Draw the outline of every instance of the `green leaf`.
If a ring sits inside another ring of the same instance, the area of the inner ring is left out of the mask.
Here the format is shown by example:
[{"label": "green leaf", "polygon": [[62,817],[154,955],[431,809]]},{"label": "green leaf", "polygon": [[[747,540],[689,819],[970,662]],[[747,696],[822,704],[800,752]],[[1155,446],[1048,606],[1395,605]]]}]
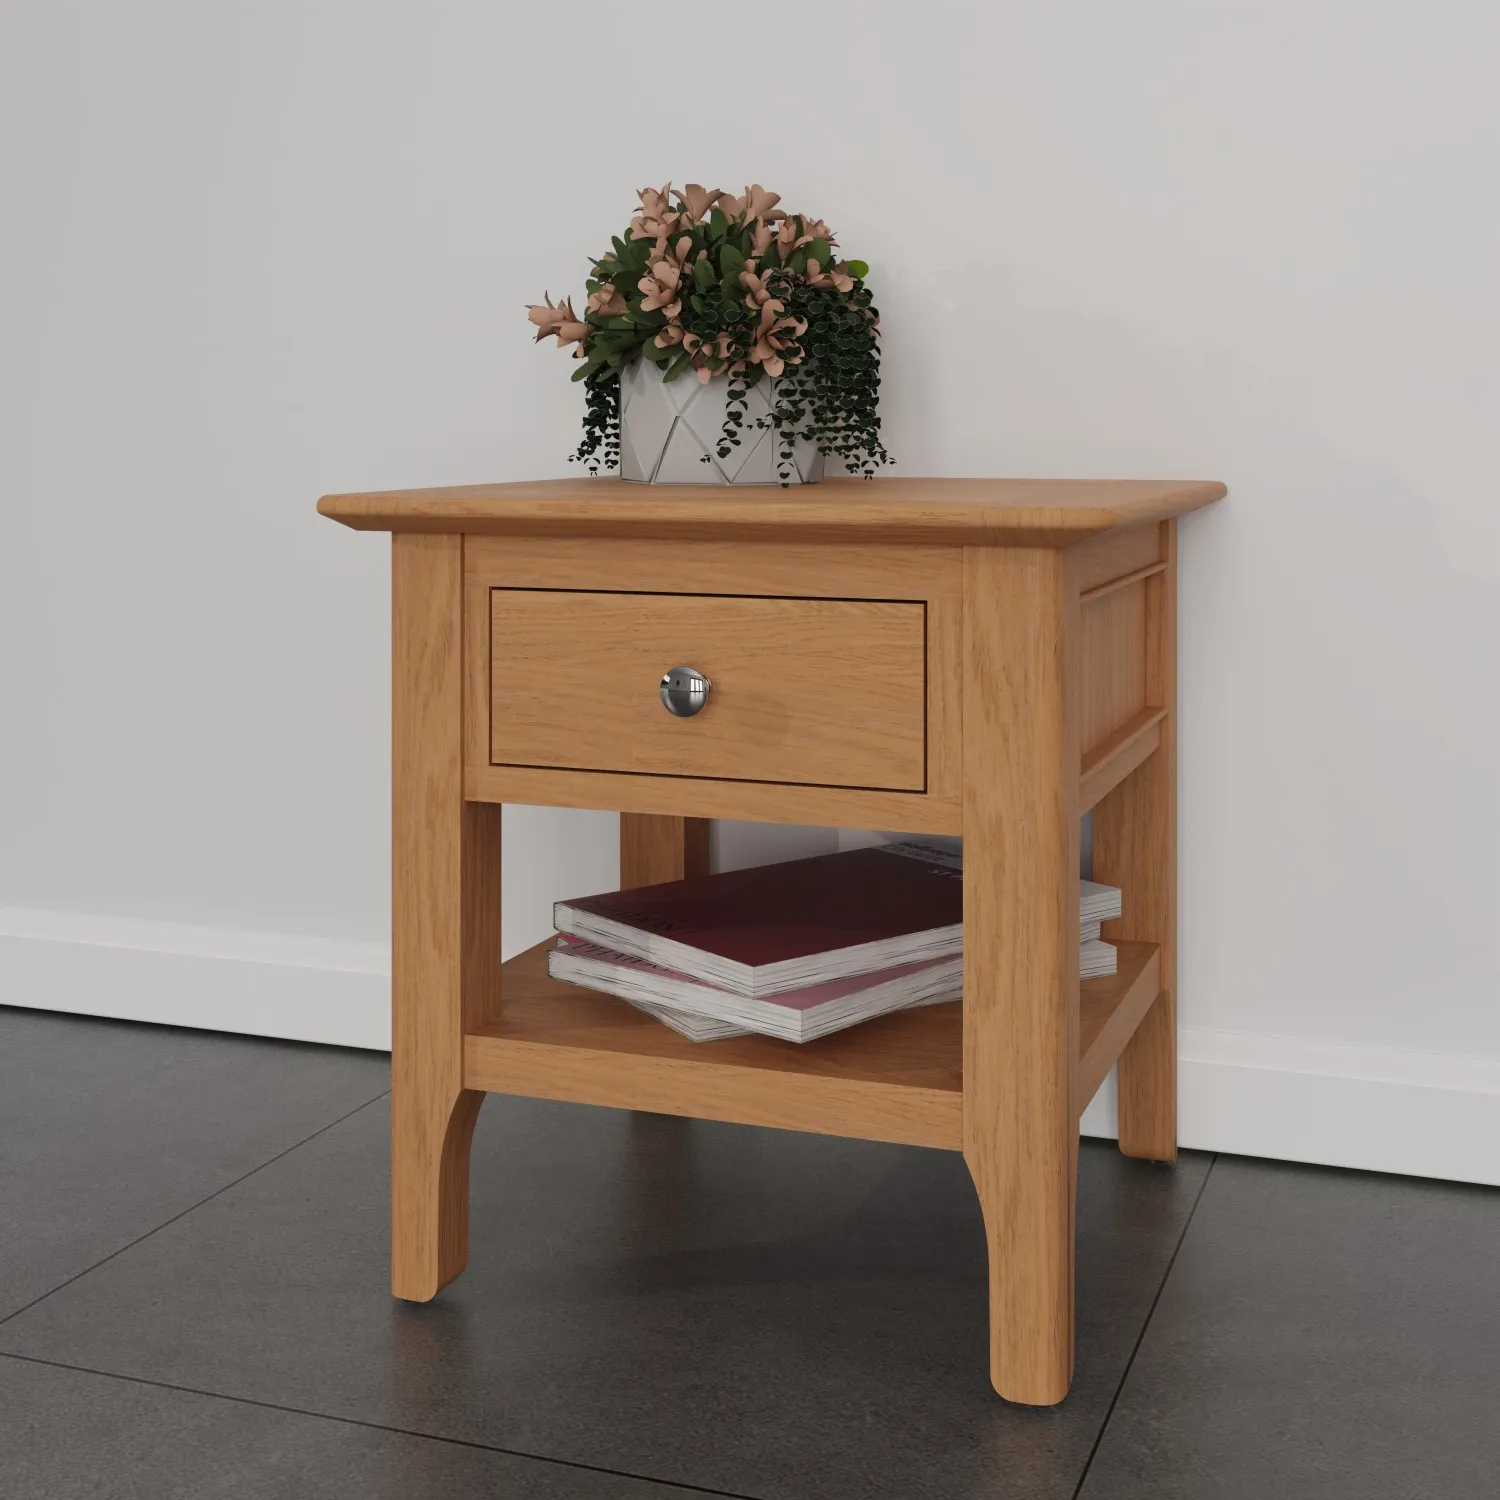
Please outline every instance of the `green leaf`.
[{"label": "green leaf", "polygon": [[701,291],[706,291],[715,285],[718,279],[711,260],[706,258],[693,262],[693,280],[696,287]]},{"label": "green leaf", "polygon": [[642,347],[642,352],[644,356],[655,364],[666,365],[673,357],[671,347],[659,347],[653,339],[647,341]]},{"label": "green leaf", "polygon": [[723,239],[729,228],[729,221],[721,209],[715,206],[710,212],[707,224],[709,237],[715,241]]},{"label": "green leaf", "polygon": [[719,265],[724,284],[731,286],[738,285],[738,277],[743,270],[747,257],[734,245],[727,243],[721,248],[719,255]]},{"label": "green leaf", "polygon": [[601,355],[594,355],[589,357],[571,377],[572,382],[583,381],[593,374],[605,364],[605,358]]},{"label": "green leaf", "polygon": [[666,314],[660,309],[645,311],[638,307],[630,307],[624,317],[634,325],[647,328],[660,328],[667,322]]},{"label": "green leaf", "polygon": [[691,356],[686,353],[682,353],[675,359],[667,370],[663,378],[665,383],[674,380],[691,366]]},{"label": "green leaf", "polygon": [[852,277],[862,279],[869,274],[869,264],[861,260],[850,260],[845,263],[845,268]]},{"label": "green leaf", "polygon": [[806,248],[806,252],[809,259],[816,259],[824,270],[829,267],[831,252],[828,240],[822,236],[813,240]]},{"label": "green leaf", "polygon": [[805,274],[808,255],[807,246],[797,250],[786,260],[786,268],[795,275],[800,276]]}]

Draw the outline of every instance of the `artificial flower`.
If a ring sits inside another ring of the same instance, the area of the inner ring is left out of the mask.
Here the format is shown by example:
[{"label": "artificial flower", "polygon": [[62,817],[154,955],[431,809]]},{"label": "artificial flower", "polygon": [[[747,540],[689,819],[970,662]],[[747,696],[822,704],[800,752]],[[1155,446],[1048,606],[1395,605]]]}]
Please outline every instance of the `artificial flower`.
[{"label": "artificial flower", "polygon": [[758,183],[746,188],[743,197],[734,197],[726,194],[721,196],[719,206],[731,220],[737,221],[741,219],[769,221],[784,218],[784,212],[775,210],[775,206],[780,200],[780,194],[768,192]]},{"label": "artificial flower", "polygon": [[644,188],[637,193],[642,207],[630,222],[631,239],[659,239],[669,237],[681,226],[682,216],[670,208],[671,187],[669,182],[660,189]]},{"label": "artificial flower", "polygon": [[679,265],[669,258],[664,257],[651,263],[647,275],[638,282],[639,290],[645,294],[641,304],[642,311],[664,310],[670,320],[678,317],[681,311],[680,290],[682,275]]},{"label": "artificial flower", "polygon": [[616,317],[624,315],[628,309],[628,302],[612,282],[606,282],[588,296],[588,312],[601,317]]},{"label": "artificial flower", "polygon": [[557,327],[572,316],[570,308],[563,304],[557,305],[552,304],[549,293],[544,293],[544,305],[527,305],[529,319],[538,329],[533,342],[539,342],[544,338],[555,332]]},{"label": "artificial flower", "polygon": [[679,196],[687,211],[689,222],[696,223],[705,218],[723,196],[721,190],[706,191],[700,184],[687,184],[682,190]]},{"label": "artificial flower", "polygon": [[854,286],[853,278],[842,264],[836,263],[830,265],[826,271],[820,265],[818,259],[810,257],[807,262],[805,275],[806,283],[809,287],[824,289],[831,287],[846,294],[852,291]]}]

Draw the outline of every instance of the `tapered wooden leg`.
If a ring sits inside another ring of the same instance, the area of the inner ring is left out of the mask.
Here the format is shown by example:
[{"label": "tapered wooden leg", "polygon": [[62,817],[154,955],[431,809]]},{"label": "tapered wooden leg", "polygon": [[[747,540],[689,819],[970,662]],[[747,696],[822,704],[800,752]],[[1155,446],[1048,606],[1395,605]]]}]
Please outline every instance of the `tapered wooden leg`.
[{"label": "tapered wooden leg", "polygon": [[964,835],[964,1153],[983,1207],[989,1255],[992,1382],[1001,1396],[1026,1404],[1054,1404],[1068,1393],[1073,1362],[1073,1248],[1077,1126],[1072,1090],[1078,995],[1078,748],[1073,704],[1077,606],[1064,554],[1045,549],[974,548],[965,550],[963,727]]},{"label": "tapered wooden leg", "polygon": [[462,1087],[463,1034],[492,1014],[498,998],[500,953],[500,807],[463,802],[461,698],[463,671],[460,623],[462,537],[397,534],[393,540],[392,1286],[396,1297],[426,1302],[465,1268],[467,1256],[469,1146],[483,1095]]},{"label": "tapered wooden leg", "polygon": [[1119,1148],[1127,1156],[1174,1162],[1177,1151],[1176,890],[1176,522],[1163,523],[1167,569],[1146,583],[1147,701],[1167,708],[1158,750],[1094,809],[1094,874],[1097,879],[1120,886],[1125,896],[1123,916],[1106,927],[1105,938],[1155,942],[1160,950],[1161,992],[1118,1061]]},{"label": "tapered wooden leg", "polygon": [[695,877],[709,873],[709,819],[622,813],[620,817],[620,883],[622,889]]}]

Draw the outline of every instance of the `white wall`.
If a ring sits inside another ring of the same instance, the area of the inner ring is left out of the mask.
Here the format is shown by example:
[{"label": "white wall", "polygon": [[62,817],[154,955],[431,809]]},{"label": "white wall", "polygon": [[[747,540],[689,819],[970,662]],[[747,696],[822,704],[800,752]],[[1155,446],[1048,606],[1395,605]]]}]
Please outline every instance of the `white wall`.
[{"label": "white wall", "polygon": [[[906,474],[1217,476],[1233,495],[1182,533],[1182,990],[1187,1136],[1199,1144],[1500,1180],[1500,986],[1496,986],[1496,462],[1500,111],[1491,73],[1498,27],[1481,2],[1394,3],[801,5],[791,14],[699,6],[664,25],[619,4],[12,0],[0,14],[0,280],[6,307],[0,362],[0,627],[5,707],[0,766],[0,999],[378,1041],[386,871],[386,545],[315,518],[320,491],[555,475],[575,440],[579,398],[563,356],[528,345],[522,303],[572,290],[646,181],[763,182],[836,225],[848,252],[869,259],[885,323],[887,437]],[[517,943],[541,935],[552,895],[610,883],[615,831],[608,815],[522,810],[508,816],[507,929]],[[284,1019],[315,1009],[332,975],[363,976],[317,1023]],[[1351,1103],[1338,1079],[1377,1086],[1373,1104]],[[1229,1109],[1218,1067],[1251,1091]]]}]

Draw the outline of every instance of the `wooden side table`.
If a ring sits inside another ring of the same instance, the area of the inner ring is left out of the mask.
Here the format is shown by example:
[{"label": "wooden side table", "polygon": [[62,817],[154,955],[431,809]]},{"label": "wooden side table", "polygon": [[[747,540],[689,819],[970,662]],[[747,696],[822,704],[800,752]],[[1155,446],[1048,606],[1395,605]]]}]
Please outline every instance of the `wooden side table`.
[{"label": "wooden side table", "polygon": [[[483,1094],[496,1091],[962,1150],[981,1199],[989,1246],[992,1384],[1011,1401],[1051,1405],[1067,1394],[1073,1363],[1073,1227],[1079,1114],[1118,1060],[1121,1150],[1165,1162],[1175,1158],[1175,517],[1225,494],[1217,482],[931,480],[829,481],[800,492],[648,487],[580,480],[325,497],[318,509],[353,528],[393,531],[393,1292],[426,1301],[466,1266],[469,1146]],[[544,945],[500,963],[501,805],[506,802],[620,810],[622,884],[667,880],[707,868],[707,819],[718,817],[964,835],[964,1001],[890,1016],[805,1046],[756,1037],[697,1046],[616,1000],[547,979]],[[1079,984],[1079,826],[1093,809],[1095,875],[1124,889],[1124,915],[1105,932],[1119,947],[1119,974]],[[713,679],[707,709],[675,719],[657,697],[661,674],[683,664]]]}]

